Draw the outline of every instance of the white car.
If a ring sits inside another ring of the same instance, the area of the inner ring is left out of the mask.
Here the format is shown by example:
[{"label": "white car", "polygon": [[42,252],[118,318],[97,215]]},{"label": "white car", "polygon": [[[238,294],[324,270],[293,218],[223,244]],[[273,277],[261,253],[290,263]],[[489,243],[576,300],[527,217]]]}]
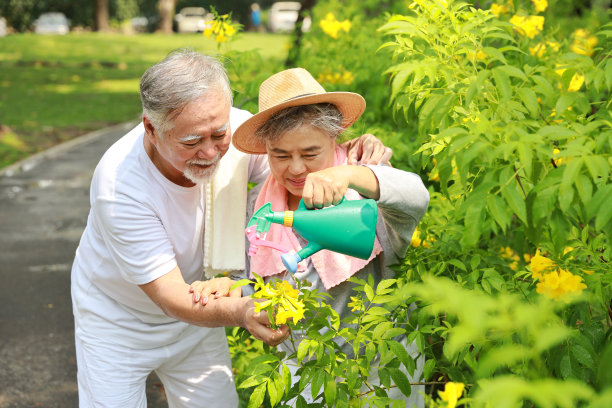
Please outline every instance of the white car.
[{"label": "white car", "polygon": [[[269,27],[272,32],[288,32],[293,30],[301,7],[301,3],[296,1],[297,2],[277,2],[273,3],[268,15],[268,23]],[[307,31],[310,29],[311,21],[309,17],[306,17],[303,22],[302,31]]]},{"label": "white car", "polygon": [[201,7],[186,7],[181,9],[179,13],[175,15],[175,20],[177,24],[177,31],[180,33],[190,33],[203,32],[207,26],[208,23],[213,19],[213,15]]},{"label": "white car", "polygon": [[35,20],[34,25],[34,32],[38,34],[57,34],[62,35],[66,34],[70,31],[69,26],[69,21],[63,13],[55,12],[48,12],[40,15],[38,19]]}]

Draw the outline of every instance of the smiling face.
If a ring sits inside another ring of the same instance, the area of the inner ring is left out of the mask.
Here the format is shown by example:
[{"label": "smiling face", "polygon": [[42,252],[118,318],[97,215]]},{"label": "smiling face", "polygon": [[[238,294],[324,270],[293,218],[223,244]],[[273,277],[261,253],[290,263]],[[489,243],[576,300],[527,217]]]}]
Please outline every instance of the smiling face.
[{"label": "smiling face", "polygon": [[179,185],[187,187],[206,182],[214,172],[217,166],[218,162],[227,151],[231,141],[231,131],[229,122],[230,104],[226,97],[220,90],[212,89],[208,93],[185,106],[173,120],[174,125],[161,138],[158,132],[145,117],[143,119],[146,131],[145,148],[150,158],[163,175],[171,181]]},{"label": "smiling face", "polygon": [[287,189],[289,193],[288,202],[301,198],[305,180],[308,174],[333,166],[336,142],[335,138],[317,128],[310,126],[302,126],[294,130],[287,131],[274,141],[266,141],[266,146],[271,172],[277,181]]}]

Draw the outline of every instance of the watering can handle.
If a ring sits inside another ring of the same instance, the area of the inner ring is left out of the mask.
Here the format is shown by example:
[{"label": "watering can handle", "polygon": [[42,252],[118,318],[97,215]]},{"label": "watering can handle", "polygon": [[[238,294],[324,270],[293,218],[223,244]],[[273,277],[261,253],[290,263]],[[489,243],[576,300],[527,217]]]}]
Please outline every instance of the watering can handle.
[{"label": "watering can handle", "polygon": [[[303,199],[301,199],[298,206],[298,210],[310,210],[305,205],[303,201]],[[346,202],[346,198],[343,196],[340,202],[337,204],[335,205],[339,205],[342,204],[345,200]]]}]

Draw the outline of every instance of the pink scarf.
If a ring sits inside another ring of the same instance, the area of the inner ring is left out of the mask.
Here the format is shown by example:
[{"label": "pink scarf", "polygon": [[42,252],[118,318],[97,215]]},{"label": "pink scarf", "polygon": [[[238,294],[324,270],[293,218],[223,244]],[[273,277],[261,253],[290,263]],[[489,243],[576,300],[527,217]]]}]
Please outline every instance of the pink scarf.
[{"label": "pink scarf", "polygon": [[[324,286],[327,290],[343,282],[362,269],[375,257],[381,252],[382,248],[376,236],[370,259],[365,260],[326,250],[322,250],[311,256],[312,262]],[[286,269],[282,262],[279,251],[262,246],[257,248],[257,252],[250,258],[251,271],[263,277],[284,273]],[[270,174],[264,184],[257,198],[255,205],[256,210],[267,203],[271,203],[272,211],[287,211],[287,190]],[[267,241],[275,242],[290,250],[297,251],[301,249],[298,239],[292,229],[273,223],[265,237]],[[335,151],[334,166],[346,164],[346,151],[338,145]],[[349,189],[344,196],[348,200],[363,199],[356,191]],[[297,272],[305,272],[307,262],[303,261],[298,264]]]}]

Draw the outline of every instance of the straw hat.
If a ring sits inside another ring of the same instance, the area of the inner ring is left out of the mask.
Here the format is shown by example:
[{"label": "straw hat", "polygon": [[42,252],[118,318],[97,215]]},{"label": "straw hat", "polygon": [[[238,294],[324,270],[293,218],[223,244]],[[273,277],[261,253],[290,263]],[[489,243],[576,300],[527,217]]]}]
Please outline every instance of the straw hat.
[{"label": "straw hat", "polygon": [[364,99],[361,95],[350,92],[326,92],[322,86],[316,81],[308,71],[302,68],[293,68],[275,74],[264,81],[261,85],[259,91],[259,112],[245,122],[234,131],[232,138],[234,146],[241,152],[259,154],[266,153],[265,145],[259,138],[255,137],[256,130],[262,125],[274,114],[284,108],[321,103],[330,103],[336,106],[341,113],[343,118],[342,127],[346,128],[352,125],[363,113],[366,104]]}]

